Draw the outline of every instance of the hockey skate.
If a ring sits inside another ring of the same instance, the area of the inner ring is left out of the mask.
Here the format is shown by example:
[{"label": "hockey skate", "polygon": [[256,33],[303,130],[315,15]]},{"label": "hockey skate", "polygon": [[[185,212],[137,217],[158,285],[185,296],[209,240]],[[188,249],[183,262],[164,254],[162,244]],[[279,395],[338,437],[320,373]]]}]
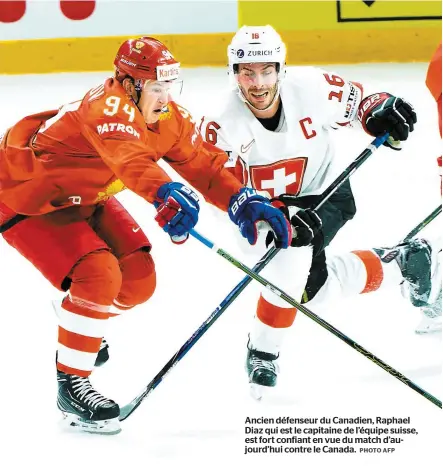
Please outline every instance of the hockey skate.
[{"label": "hockey skate", "polygon": [[440,252],[440,248],[438,244],[433,244],[423,239],[413,239],[397,245],[393,248],[384,248],[374,249],[384,263],[388,263],[394,260],[397,262],[404,280],[402,284],[402,294],[409,299],[412,304],[416,307],[426,307],[432,305],[437,301],[439,293],[441,293],[441,272],[439,264],[438,256]]},{"label": "hockey skate", "polygon": [[251,396],[258,401],[262,399],[265,394],[277,384],[277,376],[279,369],[277,362],[278,355],[259,351],[248,347],[246,363],[246,370],[248,374]]},{"label": "hockey skate", "polygon": [[121,429],[118,417],[120,413],[119,405],[113,401],[103,396],[93,388],[88,378],[67,374],[57,370],[58,392],[58,397],[57,404],[67,423],[71,427],[84,432],[110,435],[119,433]]}]

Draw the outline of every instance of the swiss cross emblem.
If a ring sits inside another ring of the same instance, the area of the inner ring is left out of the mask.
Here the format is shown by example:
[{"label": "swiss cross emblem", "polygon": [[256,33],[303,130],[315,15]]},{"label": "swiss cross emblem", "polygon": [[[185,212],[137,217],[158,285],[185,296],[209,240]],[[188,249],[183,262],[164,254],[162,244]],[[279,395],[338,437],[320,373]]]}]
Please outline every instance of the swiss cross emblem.
[{"label": "swiss cross emblem", "polygon": [[300,192],[307,163],[307,158],[302,157],[284,160],[269,165],[253,166],[250,167],[251,181],[253,187],[258,190],[266,191],[273,197],[286,193],[296,195]]}]

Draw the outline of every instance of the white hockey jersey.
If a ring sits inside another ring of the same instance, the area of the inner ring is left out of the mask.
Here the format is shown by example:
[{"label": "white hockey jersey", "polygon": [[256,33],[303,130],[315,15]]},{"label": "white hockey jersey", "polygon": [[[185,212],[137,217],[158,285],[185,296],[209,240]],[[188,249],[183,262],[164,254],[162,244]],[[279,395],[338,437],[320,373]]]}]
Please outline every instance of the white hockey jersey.
[{"label": "white hockey jersey", "polygon": [[337,75],[318,68],[308,67],[288,69],[287,76],[282,80],[280,92],[283,107],[277,131],[266,130],[234,90],[230,93],[224,109],[218,117],[204,117],[200,128],[203,136],[207,141],[226,151],[229,157],[226,164],[244,184],[259,190],[268,192],[271,197],[286,193],[297,195],[320,194],[324,188],[324,181],[332,166],[334,155],[334,149],[329,133],[335,125],[344,125],[356,120],[359,105],[362,99],[362,88],[360,84],[346,81]]}]

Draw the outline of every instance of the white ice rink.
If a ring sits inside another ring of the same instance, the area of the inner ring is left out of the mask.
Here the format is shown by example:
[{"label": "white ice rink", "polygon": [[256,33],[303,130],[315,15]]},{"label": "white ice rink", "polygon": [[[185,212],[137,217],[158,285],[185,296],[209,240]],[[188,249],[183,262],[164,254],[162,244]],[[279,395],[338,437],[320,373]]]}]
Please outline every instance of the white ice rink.
[{"label": "white ice rink", "polygon": [[[273,398],[258,404],[250,399],[244,367],[247,335],[260,286],[251,285],[129,419],[122,424],[122,434],[110,437],[68,433],[60,427],[56,399],[55,354],[58,325],[50,301],[62,297],[14,250],[0,238],[0,298],[2,320],[0,338],[1,464],[10,466],[32,464],[128,466],[225,464],[228,459],[238,464],[361,465],[437,464],[442,455],[442,411],[437,407],[300,313],[288,336],[281,357],[281,374]],[[118,196],[151,238],[158,276],[157,293],[148,303],[111,322],[106,337],[110,344],[111,360],[91,378],[97,390],[123,404],[135,397],[244,276],[240,271],[191,238],[184,246],[175,246],[153,220],[155,209],[133,194],[126,191]],[[412,102],[419,116],[417,125],[402,153],[380,148],[351,179],[358,210],[355,219],[344,227],[329,249],[334,252],[395,244],[439,204],[439,183],[435,159],[441,152],[435,105],[424,84],[426,64],[326,66],[375,91],[390,91]],[[436,397],[442,400],[442,336],[419,336],[413,333],[421,314],[402,298],[397,288],[332,304],[327,310],[312,310]],[[340,417],[411,416],[411,424],[420,434],[406,438],[392,454],[313,454],[244,455],[244,423],[246,416]],[[5,128],[27,114],[53,108],[80,98],[108,75],[104,73],[0,77],[0,128]],[[225,69],[185,69],[182,103],[198,118],[223,102],[221,91],[228,85]],[[218,222],[211,209],[203,204],[198,230],[240,259],[242,255],[228,225]],[[335,133],[343,168],[364,149],[371,139],[363,133],[345,129]],[[438,232],[442,226],[438,218],[425,232]]]}]

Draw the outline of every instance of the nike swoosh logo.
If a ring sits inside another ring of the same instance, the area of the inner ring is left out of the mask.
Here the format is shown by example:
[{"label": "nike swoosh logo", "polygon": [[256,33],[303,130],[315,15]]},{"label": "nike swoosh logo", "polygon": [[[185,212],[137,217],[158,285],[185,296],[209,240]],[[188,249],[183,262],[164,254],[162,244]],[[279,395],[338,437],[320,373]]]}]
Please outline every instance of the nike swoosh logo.
[{"label": "nike swoosh logo", "polygon": [[135,233],[139,231],[141,227],[135,227],[131,230]]},{"label": "nike swoosh logo", "polygon": [[245,146],[241,145],[240,150],[241,148],[241,153],[246,153],[252,146],[255,142],[255,139],[253,139],[250,143]]}]

